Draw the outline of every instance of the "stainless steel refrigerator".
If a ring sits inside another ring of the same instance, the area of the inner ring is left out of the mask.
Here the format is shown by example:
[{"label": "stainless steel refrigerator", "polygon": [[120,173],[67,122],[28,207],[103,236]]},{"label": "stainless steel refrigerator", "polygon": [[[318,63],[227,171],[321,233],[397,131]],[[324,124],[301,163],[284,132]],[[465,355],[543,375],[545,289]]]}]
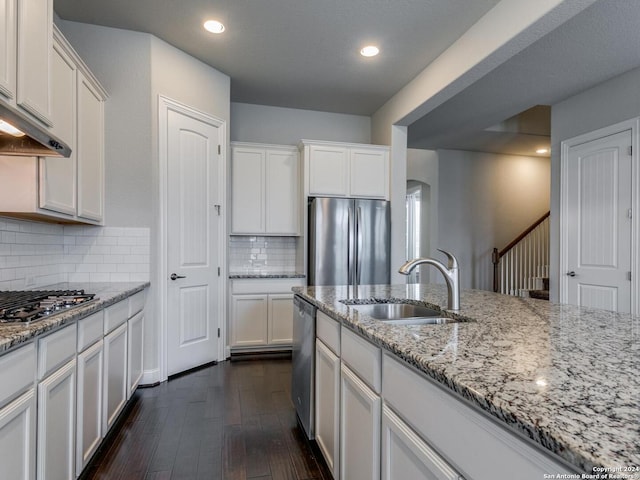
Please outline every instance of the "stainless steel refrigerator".
[{"label": "stainless steel refrigerator", "polygon": [[388,201],[374,200],[314,197],[309,201],[309,218],[308,283],[315,286],[328,285],[349,285],[387,284],[390,278],[390,209]]}]

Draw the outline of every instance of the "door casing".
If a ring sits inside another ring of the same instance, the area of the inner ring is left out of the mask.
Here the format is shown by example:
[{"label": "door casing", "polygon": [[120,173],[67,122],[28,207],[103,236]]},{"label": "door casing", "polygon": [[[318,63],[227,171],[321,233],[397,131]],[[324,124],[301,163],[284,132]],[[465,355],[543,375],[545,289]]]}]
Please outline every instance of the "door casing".
[{"label": "door casing", "polygon": [[167,136],[168,120],[168,112],[171,110],[217,127],[219,135],[220,155],[219,169],[217,177],[220,202],[220,224],[217,255],[220,260],[220,286],[217,293],[218,314],[220,319],[220,340],[218,344],[217,361],[226,359],[226,348],[227,328],[226,315],[227,281],[226,241],[227,235],[226,208],[227,190],[226,186],[227,162],[226,122],[212,115],[205,113],[161,95],[158,96],[158,113],[159,127],[158,134],[159,174],[159,209],[157,246],[158,250],[158,272],[156,277],[159,299],[158,305],[159,329],[159,362],[160,368],[158,381],[163,381],[167,379],[168,366],[167,309],[167,289],[169,274],[167,268],[167,256],[168,252],[167,237],[168,193],[168,140]]},{"label": "door casing", "polygon": [[568,277],[563,274],[569,270],[569,251],[571,247],[568,241],[567,220],[569,216],[569,199],[568,195],[569,167],[569,153],[571,148],[575,146],[629,130],[631,130],[632,154],[632,194],[631,202],[632,206],[631,261],[631,314],[636,315],[640,313],[640,296],[637,292],[640,287],[638,276],[640,272],[640,222],[637,221],[637,217],[640,213],[640,166],[638,161],[640,144],[639,140],[640,128],[640,116],[632,119],[565,140],[561,142],[560,216],[560,223],[559,282],[559,297],[560,303],[567,303],[568,297]]}]

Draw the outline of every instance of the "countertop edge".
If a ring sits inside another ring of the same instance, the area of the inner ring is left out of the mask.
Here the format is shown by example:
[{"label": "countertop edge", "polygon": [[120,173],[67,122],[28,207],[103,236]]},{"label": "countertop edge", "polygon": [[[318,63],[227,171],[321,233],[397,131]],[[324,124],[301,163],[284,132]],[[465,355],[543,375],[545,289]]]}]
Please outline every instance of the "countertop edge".
[{"label": "countertop edge", "polygon": [[[68,312],[60,313],[49,319],[43,319],[28,325],[18,325],[8,324],[0,325],[0,355],[3,355],[43,335],[51,332],[65,325],[70,324],[121,301],[149,287],[151,282],[128,282],[124,284],[110,284],[106,283],[98,284],[96,295],[102,295],[96,300],[73,309]],[[92,290],[91,284],[83,284],[81,288]],[[66,289],[71,284],[65,284],[62,288]]]},{"label": "countertop edge", "polygon": [[[513,416],[513,412],[505,411],[500,405],[493,403],[443,371],[434,368],[421,362],[385,339],[383,335],[376,335],[372,332],[364,328],[357,322],[349,318],[349,315],[339,312],[326,303],[304,292],[305,287],[294,287],[293,292],[311,303],[323,312],[346,327],[390,353],[401,362],[414,369],[426,377],[470,407],[479,410],[508,430],[528,441],[546,454],[554,456],[580,473],[592,473],[594,467],[602,466],[591,458],[573,450],[554,434],[521,418]],[[437,308],[442,307],[425,301],[426,305]]]}]

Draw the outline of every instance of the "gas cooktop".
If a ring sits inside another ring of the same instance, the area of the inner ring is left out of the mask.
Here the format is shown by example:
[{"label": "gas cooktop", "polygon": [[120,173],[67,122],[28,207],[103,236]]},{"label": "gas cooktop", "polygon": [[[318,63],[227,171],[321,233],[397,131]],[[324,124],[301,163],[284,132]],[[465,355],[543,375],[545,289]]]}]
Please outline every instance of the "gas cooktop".
[{"label": "gas cooktop", "polygon": [[45,290],[41,291],[0,291],[0,324],[13,323],[29,323],[37,320],[41,320],[66,311],[96,299],[94,294],[88,294],[81,290]]}]

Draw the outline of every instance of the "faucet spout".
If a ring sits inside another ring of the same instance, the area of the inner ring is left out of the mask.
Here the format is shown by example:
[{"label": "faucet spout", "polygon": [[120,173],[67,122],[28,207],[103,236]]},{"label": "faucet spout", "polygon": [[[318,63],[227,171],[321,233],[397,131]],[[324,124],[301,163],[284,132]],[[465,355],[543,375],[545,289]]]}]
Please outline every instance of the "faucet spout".
[{"label": "faucet spout", "polygon": [[417,258],[406,262],[399,268],[398,272],[404,275],[409,275],[413,269],[420,265],[424,264],[431,265],[438,269],[443,275],[446,282],[448,294],[448,309],[453,310],[459,310],[460,306],[460,297],[459,274],[458,262],[455,256],[449,252],[439,249],[437,249],[448,257],[448,265],[446,266],[438,260],[430,258]]}]

